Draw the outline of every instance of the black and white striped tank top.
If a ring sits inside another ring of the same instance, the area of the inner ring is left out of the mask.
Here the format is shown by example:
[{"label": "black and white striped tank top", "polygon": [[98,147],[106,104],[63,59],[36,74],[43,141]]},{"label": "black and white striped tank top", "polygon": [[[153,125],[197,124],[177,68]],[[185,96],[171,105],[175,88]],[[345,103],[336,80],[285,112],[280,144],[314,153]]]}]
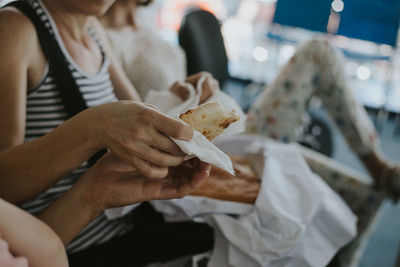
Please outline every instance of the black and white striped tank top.
[{"label": "black and white striped tank top", "polygon": [[[32,7],[51,34],[56,38],[68,62],[70,68],[83,97],[89,108],[98,105],[117,100],[113,88],[109,75],[109,61],[105,56],[104,49],[92,30],[88,29],[89,33],[99,46],[103,56],[103,60],[101,68],[98,73],[94,74],[87,73],[78,66],[71,57],[64,46],[55,24],[50,15],[43,5],[40,0],[25,0]],[[38,86],[31,92],[27,95],[26,110],[26,119],[25,142],[38,138],[53,130],[67,119],[67,114],[66,109],[62,101],[58,87],[50,68],[48,67],[42,80]],[[68,252],[72,253],[86,248],[93,245],[103,243],[127,231],[127,225],[124,224],[123,219],[119,220],[108,220],[103,213],[88,225],[67,247]],[[36,213],[45,208],[71,188],[75,181],[89,168],[85,162],[83,165],[61,180],[51,188],[33,200],[23,204],[21,207],[31,213]]]}]

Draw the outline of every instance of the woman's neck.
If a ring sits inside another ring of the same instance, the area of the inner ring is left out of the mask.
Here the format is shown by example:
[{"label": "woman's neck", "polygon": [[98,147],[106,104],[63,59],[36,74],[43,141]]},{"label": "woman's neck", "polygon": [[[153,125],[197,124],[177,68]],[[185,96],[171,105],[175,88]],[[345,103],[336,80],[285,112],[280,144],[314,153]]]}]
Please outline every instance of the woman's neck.
[{"label": "woman's neck", "polygon": [[86,15],[73,12],[69,11],[68,6],[63,5],[62,1],[42,0],[42,1],[46,8],[50,13],[56,24],[58,29],[62,35],[67,35],[71,38],[78,42],[84,40],[87,33],[87,27],[90,20],[91,16]]}]

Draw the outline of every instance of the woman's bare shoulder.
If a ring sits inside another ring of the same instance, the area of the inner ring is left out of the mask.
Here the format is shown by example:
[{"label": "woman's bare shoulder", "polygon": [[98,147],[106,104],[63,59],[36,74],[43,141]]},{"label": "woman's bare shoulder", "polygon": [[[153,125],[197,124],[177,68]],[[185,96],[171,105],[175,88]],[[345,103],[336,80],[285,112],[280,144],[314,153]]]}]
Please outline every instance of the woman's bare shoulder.
[{"label": "woman's bare shoulder", "polygon": [[32,45],[33,41],[37,40],[36,32],[34,26],[30,20],[23,14],[19,11],[11,7],[0,9],[0,43],[3,51],[8,47],[13,48],[13,50],[20,48],[25,48]]}]

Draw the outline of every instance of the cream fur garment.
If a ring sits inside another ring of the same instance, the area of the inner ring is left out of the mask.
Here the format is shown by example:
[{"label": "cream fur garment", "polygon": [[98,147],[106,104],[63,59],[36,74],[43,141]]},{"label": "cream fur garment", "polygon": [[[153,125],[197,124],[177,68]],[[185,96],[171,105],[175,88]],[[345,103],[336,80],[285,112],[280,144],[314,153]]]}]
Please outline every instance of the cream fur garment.
[{"label": "cream fur garment", "polygon": [[140,29],[134,30],[130,28],[125,28],[121,30],[117,30],[107,29],[107,33],[117,58],[121,64],[131,82],[136,88],[143,100],[150,89],[158,91],[166,90],[176,81],[183,81],[186,76],[186,61],[184,52],[179,46],[175,46],[165,41],[151,28],[141,27]]}]

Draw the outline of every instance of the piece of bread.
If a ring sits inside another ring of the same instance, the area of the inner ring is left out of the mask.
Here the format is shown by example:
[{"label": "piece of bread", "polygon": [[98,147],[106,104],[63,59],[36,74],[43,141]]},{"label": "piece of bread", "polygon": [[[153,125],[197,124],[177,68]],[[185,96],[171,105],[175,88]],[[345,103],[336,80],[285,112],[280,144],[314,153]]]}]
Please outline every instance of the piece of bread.
[{"label": "piece of bread", "polygon": [[180,115],[181,119],[190,125],[196,130],[203,134],[210,141],[223,132],[230,124],[239,120],[239,116],[235,115],[235,110],[230,111],[226,111],[222,105],[218,102],[211,102],[199,106],[199,107],[190,110],[185,113]]},{"label": "piece of bread", "polygon": [[237,156],[231,156],[236,175],[232,175],[225,171],[214,166],[212,166],[209,178],[202,183],[191,195],[207,197],[220,200],[231,201],[251,204],[255,203],[262,183],[253,170],[249,161],[243,157]]},{"label": "piece of bread", "polygon": [[236,155],[228,155],[231,159],[235,173],[235,176],[248,180],[260,181],[260,177],[258,176],[250,163],[250,161],[246,158],[242,156]]}]

